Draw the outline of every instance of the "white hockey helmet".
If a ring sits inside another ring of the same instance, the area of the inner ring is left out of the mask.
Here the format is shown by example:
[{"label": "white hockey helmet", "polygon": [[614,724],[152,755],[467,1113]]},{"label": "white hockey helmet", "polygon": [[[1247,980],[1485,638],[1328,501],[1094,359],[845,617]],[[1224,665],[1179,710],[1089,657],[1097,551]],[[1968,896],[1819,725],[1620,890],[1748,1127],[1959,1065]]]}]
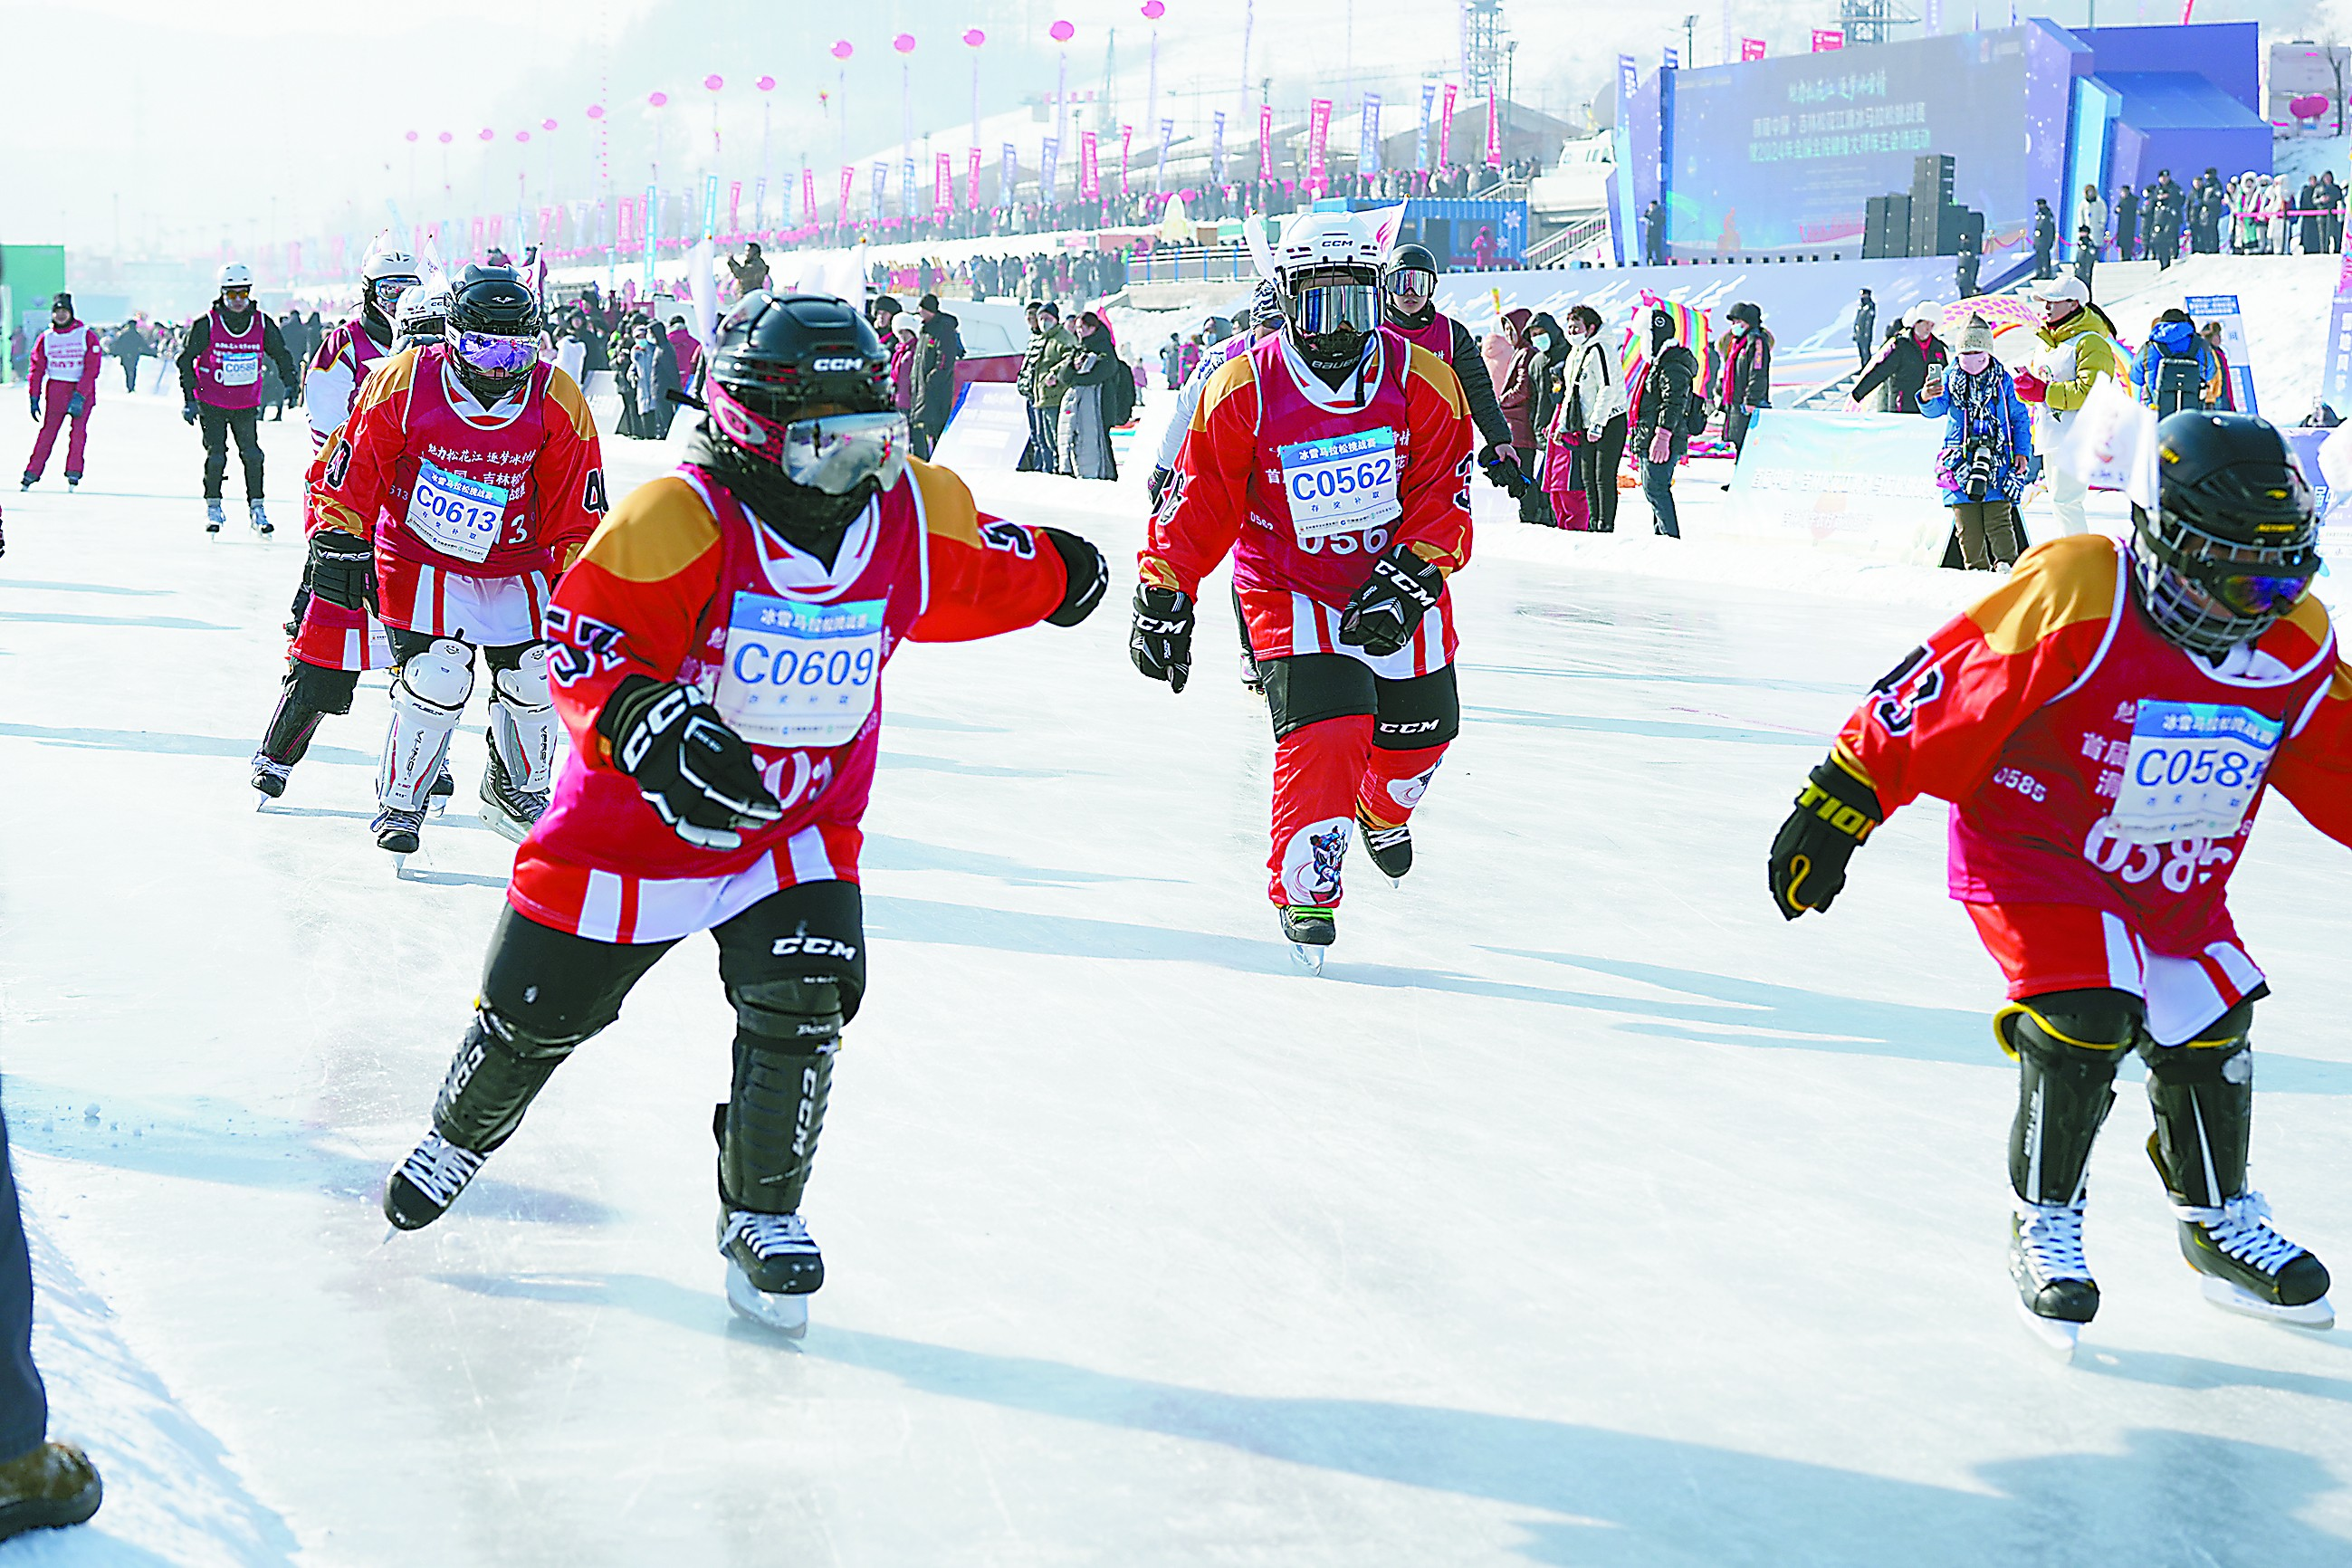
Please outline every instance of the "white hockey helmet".
[{"label": "white hockey helmet", "polygon": [[399,299],[395,321],[395,350],[404,349],[443,341],[452,294],[446,279],[437,275],[407,289]]},{"label": "white hockey helmet", "polygon": [[1294,215],[1285,225],[1274,252],[1276,282],[1288,293],[1297,276],[1314,270],[1336,268],[1362,272],[1377,283],[1382,259],[1382,247],[1367,223],[1353,212],[1307,211]]},{"label": "white hockey helmet", "polygon": [[232,262],[220,267],[217,276],[217,288],[224,292],[233,288],[240,288],[250,290],[253,285],[251,269],[243,263]]},{"label": "white hockey helmet", "polygon": [[379,242],[364,258],[361,271],[363,308],[390,325],[394,319],[394,312],[402,297],[421,282],[421,272],[415,257],[395,245]]},{"label": "white hockey helmet", "polygon": [[1370,224],[1354,213],[1310,210],[1295,216],[1286,225],[1273,255],[1275,280],[1282,295],[1289,340],[1304,360],[1320,372],[1350,370],[1361,362],[1367,343],[1381,321],[1380,281],[1383,247]]}]

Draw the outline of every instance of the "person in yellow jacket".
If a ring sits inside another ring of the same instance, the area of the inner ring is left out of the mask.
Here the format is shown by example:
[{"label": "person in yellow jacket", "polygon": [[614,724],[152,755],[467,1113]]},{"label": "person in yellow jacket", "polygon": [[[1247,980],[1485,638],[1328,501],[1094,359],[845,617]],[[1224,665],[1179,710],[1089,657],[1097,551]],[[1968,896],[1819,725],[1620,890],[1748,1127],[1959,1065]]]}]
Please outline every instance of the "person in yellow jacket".
[{"label": "person in yellow jacket", "polygon": [[2125,369],[2114,323],[2090,299],[2088,288],[2079,278],[2067,274],[2034,284],[2031,292],[2042,308],[2044,325],[2039,333],[2044,346],[2016,375],[2017,391],[2026,402],[2042,405],[2034,434],[2036,451],[2053,455],[2052,496],[2060,533],[2078,535],[2086,531],[2086,481],[2057,466],[2053,460],[2071,417],[2083,407],[2101,376],[2122,379]]}]

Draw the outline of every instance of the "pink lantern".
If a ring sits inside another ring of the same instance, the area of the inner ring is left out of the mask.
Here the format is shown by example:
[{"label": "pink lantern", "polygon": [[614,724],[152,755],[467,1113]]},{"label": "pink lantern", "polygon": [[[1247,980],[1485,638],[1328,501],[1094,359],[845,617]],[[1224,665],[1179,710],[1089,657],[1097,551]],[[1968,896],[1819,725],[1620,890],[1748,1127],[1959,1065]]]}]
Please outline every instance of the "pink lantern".
[{"label": "pink lantern", "polygon": [[835,41],[830,51],[835,58],[845,61],[854,54],[854,47],[847,39]]},{"label": "pink lantern", "polygon": [[404,139],[408,142],[413,143],[419,140],[419,132],[414,130],[406,132]]},{"label": "pink lantern", "polygon": [[530,140],[530,132],[527,130],[520,130],[514,133],[514,140],[520,143],[528,143]]},{"label": "pink lantern", "polygon": [[2298,96],[2291,100],[2288,106],[2291,116],[2299,121],[2315,120],[2326,112],[2332,101],[2324,92]]},{"label": "pink lantern", "polygon": [[558,121],[552,118],[543,119],[541,129],[547,132],[552,132],[558,129]]},{"label": "pink lantern", "polygon": [[1073,24],[1066,20],[1055,20],[1049,28],[1049,36],[1057,43],[1066,43],[1074,37],[1076,29]]},{"label": "pink lantern", "polygon": [[658,109],[664,107],[669,100],[668,96],[665,91],[656,90],[648,94],[646,101],[652,108]]},{"label": "pink lantern", "polygon": [[776,87],[776,80],[772,76],[763,75],[757,79],[755,84],[756,89],[763,93],[772,91]]},{"label": "pink lantern", "polygon": [[962,42],[968,46],[976,48],[982,46],[985,41],[985,34],[982,29],[974,28],[966,31],[962,36]]},{"label": "pink lantern", "polygon": [[445,145],[452,142],[454,139],[452,132],[446,131],[438,133],[437,141]]},{"label": "pink lantern", "polygon": [[605,111],[604,106],[592,104],[584,111],[587,117],[593,121],[604,118]]},{"label": "pink lantern", "polygon": [[495,139],[495,132],[488,128],[484,128],[478,133],[478,139],[484,142],[489,142]]},{"label": "pink lantern", "polygon": [[1140,8],[1141,14],[1147,20],[1156,21],[1163,17],[1167,9],[1163,0],[1145,0]]},{"label": "pink lantern", "polygon": [[724,84],[724,79],[720,75],[714,73],[705,77],[702,85],[708,89],[713,91],[720,90]]},{"label": "pink lantern", "polygon": [[904,55],[912,53],[916,47],[916,40],[912,35],[903,33],[894,37],[892,46],[896,51]]}]

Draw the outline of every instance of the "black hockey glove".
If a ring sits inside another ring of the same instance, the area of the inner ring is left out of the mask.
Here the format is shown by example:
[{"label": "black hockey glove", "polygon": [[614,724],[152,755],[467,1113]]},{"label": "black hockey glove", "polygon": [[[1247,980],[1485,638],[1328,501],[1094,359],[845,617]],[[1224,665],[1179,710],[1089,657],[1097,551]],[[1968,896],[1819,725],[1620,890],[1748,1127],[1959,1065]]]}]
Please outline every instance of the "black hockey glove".
[{"label": "black hockey glove", "polygon": [[70,397],[67,404],[67,416],[71,418],[79,418],[86,413],[88,405],[86,397],[78,392]]},{"label": "black hockey glove", "polygon": [[1437,603],[1445,580],[1440,567],[1418,555],[1408,543],[1396,544],[1374,564],[1370,577],[1358,589],[1342,613],[1337,640],[1378,658],[1395,652],[1410,641],[1424,613]]},{"label": "black hockey glove", "polygon": [[632,675],[622,679],[598,717],[596,729],[611,743],[614,764],[635,779],[646,801],[683,841],[705,849],[730,850],[740,847],[740,831],[778,821],[782,806],[762,783],[758,763],[747,743],[719,718],[709,699],[693,686]]},{"label": "black hockey glove", "polygon": [[345,610],[374,610],[378,598],[373,551],[371,542],[339,528],[322,527],[310,539],[308,574],[310,591],[318,598]]},{"label": "black hockey glove", "polygon": [[1193,601],[1176,590],[1139,583],[1132,605],[1133,624],[1129,646],[1135,667],[1149,679],[1166,681],[1173,693],[1181,693],[1188,680],[1192,657],[1192,638],[1195,622]]},{"label": "black hockey glove", "polygon": [[1774,838],[1768,864],[1768,881],[1776,907],[1785,920],[1793,921],[1808,910],[1826,910],[1844,884],[1846,865],[1852,854],[1884,819],[1885,813],[1874,791],[1831,757],[1815,766],[1795,801],[1795,807]]},{"label": "black hockey glove", "polygon": [[1154,468],[1147,479],[1147,489],[1150,508],[1156,514],[1162,496],[1173,476],[1171,468]]},{"label": "black hockey glove", "polygon": [[1038,527],[1034,531],[1054,547],[1065,564],[1068,584],[1060,605],[1044,618],[1051,625],[1073,627],[1085,620],[1099,604],[1108,587],[1108,574],[1106,559],[1096,546],[1080,536],[1052,527]]},{"label": "black hockey glove", "polygon": [[1528,481],[1515,453],[1499,446],[1489,446],[1479,455],[1479,464],[1490,483],[1503,489],[1516,500],[1528,487]]},{"label": "black hockey glove", "polygon": [[191,426],[195,425],[198,421],[198,403],[194,397],[186,398],[184,405],[184,422]]}]

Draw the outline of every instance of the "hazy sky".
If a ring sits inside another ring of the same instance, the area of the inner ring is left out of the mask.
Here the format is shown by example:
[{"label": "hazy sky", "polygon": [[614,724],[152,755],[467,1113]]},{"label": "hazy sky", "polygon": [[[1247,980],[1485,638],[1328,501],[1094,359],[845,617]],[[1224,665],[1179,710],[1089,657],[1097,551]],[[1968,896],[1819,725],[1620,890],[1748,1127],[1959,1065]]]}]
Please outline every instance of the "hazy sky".
[{"label": "hazy sky", "polygon": [[[759,174],[763,72],[779,79],[766,98],[771,169],[837,168],[842,103],[819,100],[843,84],[830,46],[845,37],[856,49],[846,68],[847,142],[853,156],[898,136],[902,63],[889,43],[902,30],[918,39],[910,67],[918,132],[936,129],[958,153],[968,140],[972,57],[960,35],[979,26],[983,111],[998,114],[1053,88],[1057,57],[1046,29],[1064,16],[1079,29],[1067,52],[1072,90],[1100,89],[1114,27],[1122,119],[1141,122],[1150,28],[1136,0],[876,0],[848,7],[755,0],[404,0],[362,5],[334,0],[241,0],[233,9],[180,0],[0,0],[10,79],[0,103],[0,237],[100,250],[200,252],[291,239],[331,226],[369,232],[388,219],[387,202],[434,206],[446,167],[457,210],[513,207],[518,171],[529,174],[531,196],[643,185],[657,146],[680,176],[709,163],[715,100],[726,174],[749,181]],[[1244,13],[1252,15],[1250,78],[1273,77],[1276,104],[1377,90],[1396,103],[1457,59],[1455,6],[1444,0],[1169,0],[1159,27],[1162,116],[1205,128],[1208,110],[1238,106]],[[1504,0],[1517,51],[1516,97],[1566,116],[1601,82],[1619,49],[1654,62],[1662,47],[1682,43],[1681,7]],[[1802,47],[1807,30],[1831,20],[1833,0],[1759,0],[1730,6],[1731,31],[1767,38],[1775,54]],[[2199,19],[2263,19],[2289,32],[2319,32],[2310,0],[2200,0]],[[2110,25],[2177,17],[2173,1],[2107,0],[2098,19]],[[1721,4],[1696,6],[1698,63],[1716,60],[1727,12]],[[2007,21],[2008,6],[1942,0],[1947,29]],[[2020,8],[2079,26],[2085,0]],[[584,111],[592,102],[609,108],[602,139]],[[674,100],[658,112],[645,104],[656,89]],[[699,84],[716,71],[727,83],[715,96]]]}]

